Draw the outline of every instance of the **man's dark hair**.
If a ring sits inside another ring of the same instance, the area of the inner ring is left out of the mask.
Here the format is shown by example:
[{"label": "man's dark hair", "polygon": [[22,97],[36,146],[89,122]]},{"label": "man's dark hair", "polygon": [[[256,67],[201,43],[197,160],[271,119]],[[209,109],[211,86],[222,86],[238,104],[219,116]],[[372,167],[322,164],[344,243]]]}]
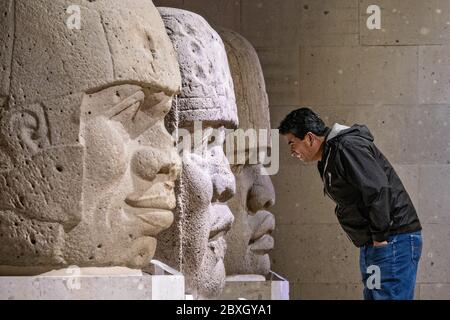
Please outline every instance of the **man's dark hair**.
[{"label": "man's dark hair", "polygon": [[279,132],[283,135],[290,133],[302,140],[304,139],[306,134],[309,132],[313,133],[318,136],[324,136],[329,129],[325,124],[321,118],[309,108],[300,108],[288,114],[285,118],[281,123],[279,127]]}]

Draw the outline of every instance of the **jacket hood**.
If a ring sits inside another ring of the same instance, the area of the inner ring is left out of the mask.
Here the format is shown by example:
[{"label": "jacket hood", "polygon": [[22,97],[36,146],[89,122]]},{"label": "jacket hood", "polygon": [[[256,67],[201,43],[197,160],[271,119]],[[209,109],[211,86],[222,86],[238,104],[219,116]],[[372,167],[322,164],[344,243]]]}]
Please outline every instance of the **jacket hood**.
[{"label": "jacket hood", "polygon": [[367,127],[368,126],[355,124],[351,127],[345,126],[338,123],[334,124],[326,138],[326,142],[329,142],[334,139],[341,136],[345,135],[358,136],[373,142],[374,141],[374,137],[373,136]]}]

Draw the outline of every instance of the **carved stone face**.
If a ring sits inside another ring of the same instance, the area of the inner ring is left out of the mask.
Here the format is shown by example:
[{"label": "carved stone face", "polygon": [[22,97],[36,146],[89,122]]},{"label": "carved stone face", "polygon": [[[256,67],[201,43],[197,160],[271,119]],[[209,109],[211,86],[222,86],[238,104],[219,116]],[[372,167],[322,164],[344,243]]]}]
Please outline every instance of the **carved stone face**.
[{"label": "carved stone face", "polygon": [[234,218],[234,223],[226,238],[228,247],[225,259],[225,264],[227,275],[248,274],[254,274],[267,275],[270,270],[270,261],[268,253],[273,249],[274,243],[273,237],[269,234],[275,229],[275,218],[267,209],[271,207],[274,203],[275,196],[273,186],[269,176],[261,175],[261,164],[253,165],[246,164],[241,166],[234,166],[233,170],[236,180],[236,194],[228,203],[233,214]]},{"label": "carved stone face", "polygon": [[169,230],[162,232],[158,239],[161,245],[157,247],[156,257],[174,267],[181,269],[186,278],[188,291],[200,298],[213,298],[220,294],[224,286],[225,272],[223,261],[226,249],[225,235],[232,223],[233,217],[225,202],[232,197],[235,191],[235,181],[228,162],[223,151],[223,145],[225,141],[225,128],[234,128],[237,124],[237,113],[232,81],[222,40],[203,18],[191,12],[170,8],[159,8],[161,15],[178,56],[182,78],[182,94],[166,119],[168,127],[173,128],[176,122],[180,128],[193,131],[193,121],[203,121],[203,131],[214,134],[214,140],[205,134],[201,153],[187,152],[183,158],[182,178],[179,182],[176,191],[181,200],[177,206],[175,218],[176,222]]},{"label": "carved stone face", "polygon": [[[123,266],[138,268],[145,266],[153,255],[156,244],[155,235],[170,226],[173,220],[171,209],[175,207],[174,184],[181,166],[172,138],[164,127],[164,117],[170,109],[173,95],[179,90],[181,80],[174,51],[157,10],[150,1],[80,1],[82,30],[69,30],[65,24],[67,16],[61,15],[69,4],[62,1],[43,0],[38,2],[16,1],[15,11],[9,0],[2,4],[7,13],[7,19],[1,22],[12,31],[15,16],[14,49],[9,53],[11,82],[2,82],[0,93],[7,92],[4,105],[0,110],[0,157],[6,160],[0,169],[0,274],[33,274],[70,265],[87,266]],[[0,63],[7,63],[2,55]]]},{"label": "carved stone face", "polygon": [[[247,274],[254,274],[267,275],[270,270],[270,261],[268,253],[273,247],[274,243],[271,233],[275,227],[275,220],[273,215],[266,210],[274,204],[275,199],[274,188],[269,176],[262,174],[262,164],[252,164],[248,161],[250,152],[257,152],[256,145],[246,149],[246,155],[247,163],[243,165],[234,165],[233,170],[236,180],[236,194],[228,203],[234,215],[234,223],[227,237],[228,248],[225,259],[225,266],[228,275]],[[219,33],[224,42],[227,53],[234,84],[238,109],[240,128],[244,130],[253,129],[266,129],[270,135],[269,107],[263,74],[256,51],[247,40],[237,33],[230,30],[221,29]],[[258,147],[270,150],[270,146],[259,143]]]},{"label": "carved stone face", "polygon": [[[168,233],[170,239],[176,239],[175,245],[170,247],[160,246],[163,253],[169,251],[169,256],[170,265],[180,260],[178,256],[180,241],[182,245],[182,271],[186,277],[189,291],[201,298],[212,298],[220,294],[223,287],[225,278],[224,259],[227,246],[225,239],[225,234],[230,228],[233,221],[233,215],[225,202],[235,194],[235,181],[228,162],[223,152],[224,132],[221,127],[214,143],[204,145],[204,155],[200,156],[194,153],[188,153],[183,157],[182,174],[182,186],[178,185],[177,194],[181,196],[180,207],[177,207],[176,214],[177,223],[171,228],[174,233]],[[166,242],[163,237],[160,242]]]}]

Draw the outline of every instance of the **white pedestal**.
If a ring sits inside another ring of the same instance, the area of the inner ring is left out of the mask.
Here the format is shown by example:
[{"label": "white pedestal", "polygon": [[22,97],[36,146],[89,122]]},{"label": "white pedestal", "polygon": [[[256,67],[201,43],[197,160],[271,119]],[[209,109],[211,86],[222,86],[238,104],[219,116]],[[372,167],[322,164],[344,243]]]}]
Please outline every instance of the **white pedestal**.
[{"label": "white pedestal", "polygon": [[289,282],[285,279],[273,272],[272,271],[267,279],[260,275],[243,275],[227,276],[225,288],[219,299],[224,300],[236,300],[240,299],[251,300],[289,300]]},{"label": "white pedestal", "polygon": [[125,268],[79,268],[73,267],[36,276],[0,277],[0,300],[12,299],[17,300],[185,300],[185,286],[184,277],[180,274],[166,274],[157,267],[153,267],[157,274],[149,274],[139,271],[124,272]]}]

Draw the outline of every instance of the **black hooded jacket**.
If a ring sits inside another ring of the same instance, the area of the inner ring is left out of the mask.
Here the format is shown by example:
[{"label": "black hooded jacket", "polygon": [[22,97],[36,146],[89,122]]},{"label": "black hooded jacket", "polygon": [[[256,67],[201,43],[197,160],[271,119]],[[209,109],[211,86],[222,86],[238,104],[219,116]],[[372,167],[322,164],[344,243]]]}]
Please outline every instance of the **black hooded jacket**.
[{"label": "black hooded jacket", "polygon": [[390,163],[374,144],[374,139],[368,128],[363,125],[355,125],[350,128],[336,124],[327,134],[322,159],[318,164],[318,169],[324,184],[324,191],[336,204],[335,212],[341,226],[355,246],[359,247],[370,244],[374,241],[381,242],[386,241],[390,235],[418,231],[422,229],[418,216],[410,198],[401,181]]}]

